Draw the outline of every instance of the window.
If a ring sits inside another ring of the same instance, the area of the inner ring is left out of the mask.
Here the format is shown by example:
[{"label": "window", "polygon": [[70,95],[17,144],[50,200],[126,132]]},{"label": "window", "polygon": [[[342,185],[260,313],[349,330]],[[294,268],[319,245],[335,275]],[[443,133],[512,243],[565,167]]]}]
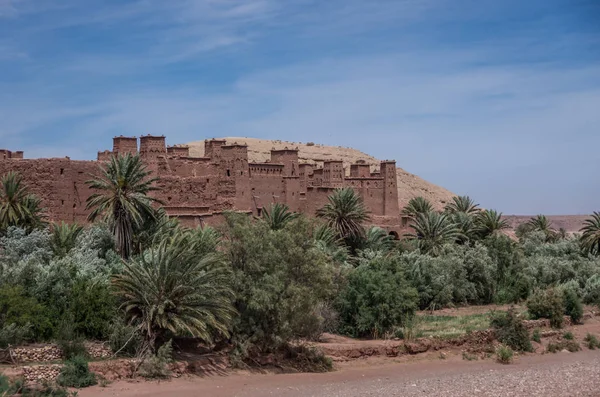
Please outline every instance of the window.
[{"label": "window", "polygon": [[229,168],[227,171],[227,176],[230,177],[231,175]]},{"label": "window", "polygon": [[63,175],[64,173],[64,168],[61,168],[60,171],[60,175]]}]

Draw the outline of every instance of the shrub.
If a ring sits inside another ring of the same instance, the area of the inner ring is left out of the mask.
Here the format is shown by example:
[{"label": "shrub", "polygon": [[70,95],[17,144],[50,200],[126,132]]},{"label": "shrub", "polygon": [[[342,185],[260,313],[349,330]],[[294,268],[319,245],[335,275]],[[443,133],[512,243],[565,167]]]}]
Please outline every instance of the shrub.
[{"label": "shrub", "polygon": [[539,328],[535,328],[532,334],[532,340],[538,343],[541,343],[541,333]]},{"label": "shrub", "polygon": [[551,288],[544,290],[538,290],[532,294],[532,296],[528,299],[527,304],[528,312],[533,319],[545,318],[549,319],[552,327],[557,328],[561,328],[563,324],[563,315],[565,311],[563,297],[555,288]]},{"label": "shrub", "polygon": [[22,326],[18,326],[13,323],[0,328],[0,348],[5,348],[9,346],[17,346],[23,344],[30,335],[31,328],[29,324]]},{"label": "shrub", "polygon": [[569,316],[573,324],[579,324],[583,316],[583,306],[581,301],[576,292],[571,289],[564,289],[564,300],[565,314]]},{"label": "shrub", "polygon": [[86,358],[82,356],[76,356],[66,361],[57,380],[57,383],[62,386],[79,388],[88,387],[96,384],[97,382],[95,374],[89,371],[88,363]]},{"label": "shrub", "polygon": [[61,350],[64,358],[68,360],[77,357],[87,357],[88,353],[82,338],[75,334],[73,322],[66,318],[62,323],[59,328],[57,339],[56,343]]},{"label": "shrub", "polygon": [[333,361],[320,350],[316,348],[304,345],[305,344],[295,345],[287,344],[284,349],[284,358],[293,361],[294,367],[298,367],[304,372],[325,372],[333,370]]},{"label": "shrub", "polygon": [[585,343],[586,341],[587,347],[591,350],[595,350],[596,348],[600,348],[600,342],[596,336],[589,333],[588,333],[584,339]]},{"label": "shrub", "polygon": [[165,379],[170,377],[171,373],[168,365],[172,362],[172,355],[173,349],[171,340],[160,347],[155,355],[151,355],[147,357],[140,366],[138,370],[138,374],[143,377],[150,379],[159,378]]},{"label": "shrub", "polygon": [[497,360],[499,363],[506,364],[510,364],[513,360],[513,354],[514,356],[513,350],[509,347],[504,345],[500,345],[496,350],[496,354]]},{"label": "shrub", "polygon": [[49,337],[52,332],[52,325],[47,314],[48,310],[34,298],[27,296],[22,286],[17,285],[13,286],[5,285],[0,290],[0,324],[13,324],[19,327],[29,327],[31,331],[29,335],[35,338],[43,339]]},{"label": "shrub", "polygon": [[583,290],[583,301],[587,304],[596,305],[600,305],[600,274],[595,274],[586,280],[585,286]]},{"label": "shrub", "polygon": [[362,337],[366,336],[378,338],[398,326],[402,326],[415,314],[418,298],[417,291],[406,281],[404,274],[395,257],[377,257],[362,263],[348,275],[347,286],[341,291],[338,301],[338,308],[342,324],[341,328],[342,332],[354,336]]},{"label": "shrub", "polygon": [[276,351],[287,344],[291,339],[309,337],[314,334],[320,321],[318,308],[323,302],[331,300],[336,287],[333,283],[336,267],[329,257],[313,240],[313,225],[306,217],[301,216],[289,222],[280,230],[273,231],[263,222],[253,222],[245,215],[229,213],[223,226],[224,250],[230,261],[234,274],[233,278],[236,295],[235,306],[239,314],[234,322],[232,340],[236,347],[235,351],[243,361],[248,351],[254,349],[260,352]]},{"label": "shrub", "polygon": [[571,333],[573,332],[568,331],[563,334],[563,338],[566,340],[574,340],[575,338],[573,334]]},{"label": "shrub", "polygon": [[562,341],[553,343],[549,343],[546,349],[548,352],[553,353],[559,352],[563,350],[566,350],[570,352],[576,352],[580,350],[581,350],[580,344],[573,340],[566,340]]},{"label": "shrub", "polygon": [[138,351],[143,341],[141,336],[137,328],[132,326],[126,325],[119,321],[114,321],[111,326],[111,331],[109,337],[109,344],[112,351],[120,355],[129,356],[134,356]]},{"label": "shrub", "polygon": [[474,361],[478,360],[477,356],[474,354],[470,353],[466,351],[463,351],[462,354],[462,359],[468,361]]},{"label": "shrub", "polygon": [[90,339],[104,340],[108,337],[110,320],[115,316],[117,305],[116,299],[109,288],[109,284],[105,282],[96,282],[85,280],[80,280],[75,283],[71,290],[69,298],[69,307],[68,311],[73,320],[74,333],[84,336]]},{"label": "shrub", "polygon": [[41,387],[33,388],[27,387],[23,379],[10,380],[9,378],[1,374],[0,375],[0,396],[4,397],[16,395],[27,397],[75,397],[78,392],[69,392],[66,388],[49,384],[42,384]]},{"label": "shrub", "polygon": [[515,350],[531,352],[533,348],[529,339],[529,334],[521,319],[519,319],[514,308],[511,307],[507,312],[492,313],[490,324],[494,328],[496,337],[500,342]]}]

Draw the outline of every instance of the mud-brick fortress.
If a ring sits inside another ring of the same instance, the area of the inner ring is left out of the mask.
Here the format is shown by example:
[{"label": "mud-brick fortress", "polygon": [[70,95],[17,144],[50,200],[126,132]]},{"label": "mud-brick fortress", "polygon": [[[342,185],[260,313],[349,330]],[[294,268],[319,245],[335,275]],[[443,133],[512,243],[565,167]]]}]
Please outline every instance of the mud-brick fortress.
[{"label": "mud-brick fortress", "polygon": [[371,214],[370,224],[381,226],[397,237],[404,226],[399,209],[395,161],[382,161],[378,171],[372,172],[368,164],[352,164],[349,170],[345,169],[341,160],[333,159],[312,163],[300,163],[296,147],[271,151],[270,161],[259,163],[249,162],[247,145],[227,144],[225,140],[215,139],[205,141],[205,157],[191,157],[187,146],[166,146],[165,137],[148,135],[139,137],[114,137],[112,151],[99,152],[97,161],[78,161],[67,158],[25,159],[22,151],[13,152],[0,149],[0,175],[12,170],[21,173],[30,189],[42,198],[49,220],[85,223],[89,212],[85,209],[86,201],[92,192],[85,183],[98,173],[98,164],[117,154],[138,153],[159,180],[157,184],[160,190],[153,193],[164,202],[164,207],[168,215],[179,218],[184,225],[217,224],[222,218],[223,212],[232,210],[258,215],[272,203],[284,203],[292,210],[312,215],[327,202],[327,198],[336,188],[351,187],[359,193]]}]

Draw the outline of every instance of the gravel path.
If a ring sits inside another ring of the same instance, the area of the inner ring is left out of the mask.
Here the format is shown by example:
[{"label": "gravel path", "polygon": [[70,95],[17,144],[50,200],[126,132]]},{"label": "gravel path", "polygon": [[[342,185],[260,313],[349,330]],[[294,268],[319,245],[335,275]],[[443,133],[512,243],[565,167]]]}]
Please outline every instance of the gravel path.
[{"label": "gravel path", "polygon": [[264,396],[301,397],[428,396],[528,396],[600,396],[600,352],[587,351],[573,354],[569,353],[526,357],[511,365],[500,365],[490,360],[475,362],[454,360],[422,362],[407,364],[388,364],[374,367],[350,368],[327,374],[257,375],[237,375],[206,379],[180,380],[160,384],[152,383],[131,384],[118,383],[105,389],[94,389],[81,391],[80,396],[171,396],[260,397]]}]

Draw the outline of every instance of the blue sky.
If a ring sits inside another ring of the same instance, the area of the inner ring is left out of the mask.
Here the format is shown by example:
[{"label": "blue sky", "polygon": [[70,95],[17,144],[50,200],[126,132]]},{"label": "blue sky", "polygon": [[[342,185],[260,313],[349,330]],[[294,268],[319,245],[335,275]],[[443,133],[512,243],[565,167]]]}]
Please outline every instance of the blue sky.
[{"label": "blue sky", "polygon": [[460,194],[469,194],[485,207],[516,214],[578,214],[600,209],[600,2],[592,0],[361,0],[140,0],[136,1],[96,0],[0,0],[0,147],[25,150],[26,157],[70,156],[75,159],[93,159],[97,150],[109,149],[113,135],[165,134],[171,144],[219,136],[243,136],[319,143],[354,147],[380,158],[395,158],[399,166]]}]

